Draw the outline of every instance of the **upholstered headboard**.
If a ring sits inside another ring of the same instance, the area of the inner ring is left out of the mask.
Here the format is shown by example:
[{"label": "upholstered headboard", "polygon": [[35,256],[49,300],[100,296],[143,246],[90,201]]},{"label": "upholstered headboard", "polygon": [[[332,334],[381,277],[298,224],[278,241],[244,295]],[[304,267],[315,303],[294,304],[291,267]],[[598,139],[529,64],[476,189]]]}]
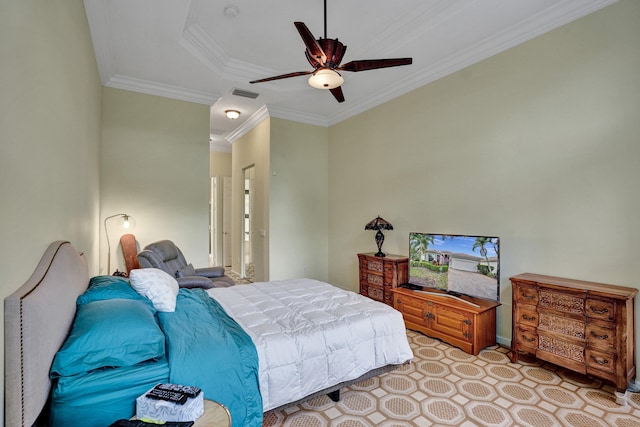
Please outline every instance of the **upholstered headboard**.
[{"label": "upholstered headboard", "polygon": [[68,241],[55,241],[48,247],[30,278],[17,291],[5,298],[4,324],[5,330],[5,426],[33,426],[46,404],[51,386],[49,371],[53,358],[67,336],[75,315],[77,297],[86,290],[89,281],[88,268],[85,257],[77,252]]}]

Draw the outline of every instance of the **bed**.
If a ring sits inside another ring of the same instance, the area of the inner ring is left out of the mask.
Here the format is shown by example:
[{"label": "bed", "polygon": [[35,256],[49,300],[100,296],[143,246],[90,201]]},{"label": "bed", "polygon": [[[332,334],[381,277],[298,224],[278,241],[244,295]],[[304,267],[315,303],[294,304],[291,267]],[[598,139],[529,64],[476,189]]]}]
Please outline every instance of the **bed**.
[{"label": "bed", "polygon": [[[294,281],[279,281],[208,290],[180,290],[174,313],[154,313],[164,335],[167,353],[129,366],[97,369],[69,376],[74,392],[90,396],[97,378],[101,385],[100,392],[91,397],[90,404],[75,408],[70,398],[71,410],[83,418],[107,401],[116,409],[123,398],[129,399],[129,416],[133,415],[133,403],[130,397],[154,382],[195,379],[204,382],[205,398],[224,401],[227,395],[239,393],[238,400],[249,400],[254,412],[259,411],[259,416],[247,415],[246,425],[259,425],[263,411],[284,407],[320,394],[330,393],[335,399],[340,388],[363,379],[389,371],[411,360],[412,354],[407,341],[401,315],[389,307],[321,282],[305,279]],[[86,302],[87,288],[96,278],[89,277],[86,259],[67,241],[57,241],[50,245],[29,280],[5,300],[5,426],[47,425],[50,418],[49,408],[67,379],[52,374],[62,370],[58,359],[75,332],[82,301]],[[236,376],[250,385],[240,387],[233,385],[220,396],[211,395],[224,387],[219,375],[224,375],[231,365],[223,361],[236,360],[232,367],[239,370]],[[201,338],[219,329],[223,332],[211,339],[217,347],[234,347],[228,355],[210,355],[209,338]],[[370,334],[375,344],[373,350],[363,337]],[[110,383],[121,388],[112,393],[105,389]],[[114,298],[121,304],[140,303]],[[176,364],[181,358],[190,358],[188,363]],[[120,418],[123,412],[115,412],[109,416]],[[321,372],[320,378],[309,374]]]}]

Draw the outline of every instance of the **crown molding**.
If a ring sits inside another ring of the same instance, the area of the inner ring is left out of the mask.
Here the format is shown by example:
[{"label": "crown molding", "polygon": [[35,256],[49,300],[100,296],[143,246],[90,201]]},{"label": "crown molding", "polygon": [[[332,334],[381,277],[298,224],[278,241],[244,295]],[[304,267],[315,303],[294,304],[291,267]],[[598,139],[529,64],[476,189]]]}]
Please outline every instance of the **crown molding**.
[{"label": "crown molding", "polygon": [[262,106],[261,108],[256,111],[253,115],[246,120],[237,128],[233,131],[229,133],[226,138],[227,141],[232,144],[250,131],[263,121],[270,117],[266,106]]},{"label": "crown molding", "polygon": [[110,28],[109,14],[106,0],[84,0],[84,5],[91,35],[96,61],[102,84],[105,84],[115,73],[115,66],[113,62],[114,57],[111,42],[112,38]]},{"label": "crown molding", "polygon": [[390,85],[380,89],[357,102],[354,102],[327,118],[328,126],[331,126],[406,93],[461,70],[469,66],[565,25],[604,7],[618,2],[618,0],[604,0],[587,2],[579,9],[575,10],[575,3],[571,0],[559,1],[550,9],[511,26],[501,32],[477,41],[473,45],[466,47],[438,62],[434,63],[426,69],[408,76],[394,85]]},{"label": "crown molding", "polygon": [[115,88],[144,93],[190,102],[208,105],[213,105],[219,99],[221,95],[187,89],[180,87],[132,77],[120,75],[115,75],[106,82],[104,86]]},{"label": "crown molding", "polygon": [[[263,76],[279,74],[279,71],[268,68],[252,63],[236,59],[230,56],[197,24],[193,24],[185,28],[179,40],[179,44],[192,55],[212,70],[226,80],[246,82],[255,79],[259,76]],[[288,88],[268,82],[270,89],[284,92],[296,90],[296,88]]]},{"label": "crown molding", "polygon": [[283,108],[278,106],[270,105],[268,109],[271,116],[277,118],[290,120],[302,123],[325,127],[329,126],[327,118],[322,115],[311,114],[302,112],[302,111]]}]

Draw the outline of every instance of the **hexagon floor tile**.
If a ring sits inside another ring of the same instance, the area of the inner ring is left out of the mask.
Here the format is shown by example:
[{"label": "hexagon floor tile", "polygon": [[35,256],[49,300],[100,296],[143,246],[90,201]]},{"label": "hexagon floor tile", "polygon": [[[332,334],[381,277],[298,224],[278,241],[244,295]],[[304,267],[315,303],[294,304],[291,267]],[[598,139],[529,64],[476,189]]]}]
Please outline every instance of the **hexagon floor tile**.
[{"label": "hexagon floor tile", "polygon": [[512,426],[535,427],[569,426],[573,427],[598,426],[640,427],[640,393],[627,393],[628,406],[620,406],[615,403],[614,387],[599,380],[574,373],[544,362],[520,360],[511,364],[508,354],[511,350],[498,346],[487,347],[476,357],[442,342],[413,331],[406,331],[414,354],[413,362],[393,372],[369,379],[341,390],[341,402],[334,403],[325,395],[285,409],[265,412],[263,427],[285,426],[290,427],[457,426]]}]

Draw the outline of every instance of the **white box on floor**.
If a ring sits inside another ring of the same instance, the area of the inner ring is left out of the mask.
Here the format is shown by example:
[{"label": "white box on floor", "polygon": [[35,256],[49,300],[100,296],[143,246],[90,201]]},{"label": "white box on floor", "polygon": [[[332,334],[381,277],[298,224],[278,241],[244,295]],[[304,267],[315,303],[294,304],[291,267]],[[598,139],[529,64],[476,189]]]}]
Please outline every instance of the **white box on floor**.
[{"label": "white box on floor", "polygon": [[151,420],[159,422],[164,422],[175,421],[180,422],[197,420],[204,412],[204,407],[203,392],[200,392],[196,397],[188,398],[187,402],[182,405],[167,401],[149,398],[145,396],[151,389],[136,399],[136,418]]}]

